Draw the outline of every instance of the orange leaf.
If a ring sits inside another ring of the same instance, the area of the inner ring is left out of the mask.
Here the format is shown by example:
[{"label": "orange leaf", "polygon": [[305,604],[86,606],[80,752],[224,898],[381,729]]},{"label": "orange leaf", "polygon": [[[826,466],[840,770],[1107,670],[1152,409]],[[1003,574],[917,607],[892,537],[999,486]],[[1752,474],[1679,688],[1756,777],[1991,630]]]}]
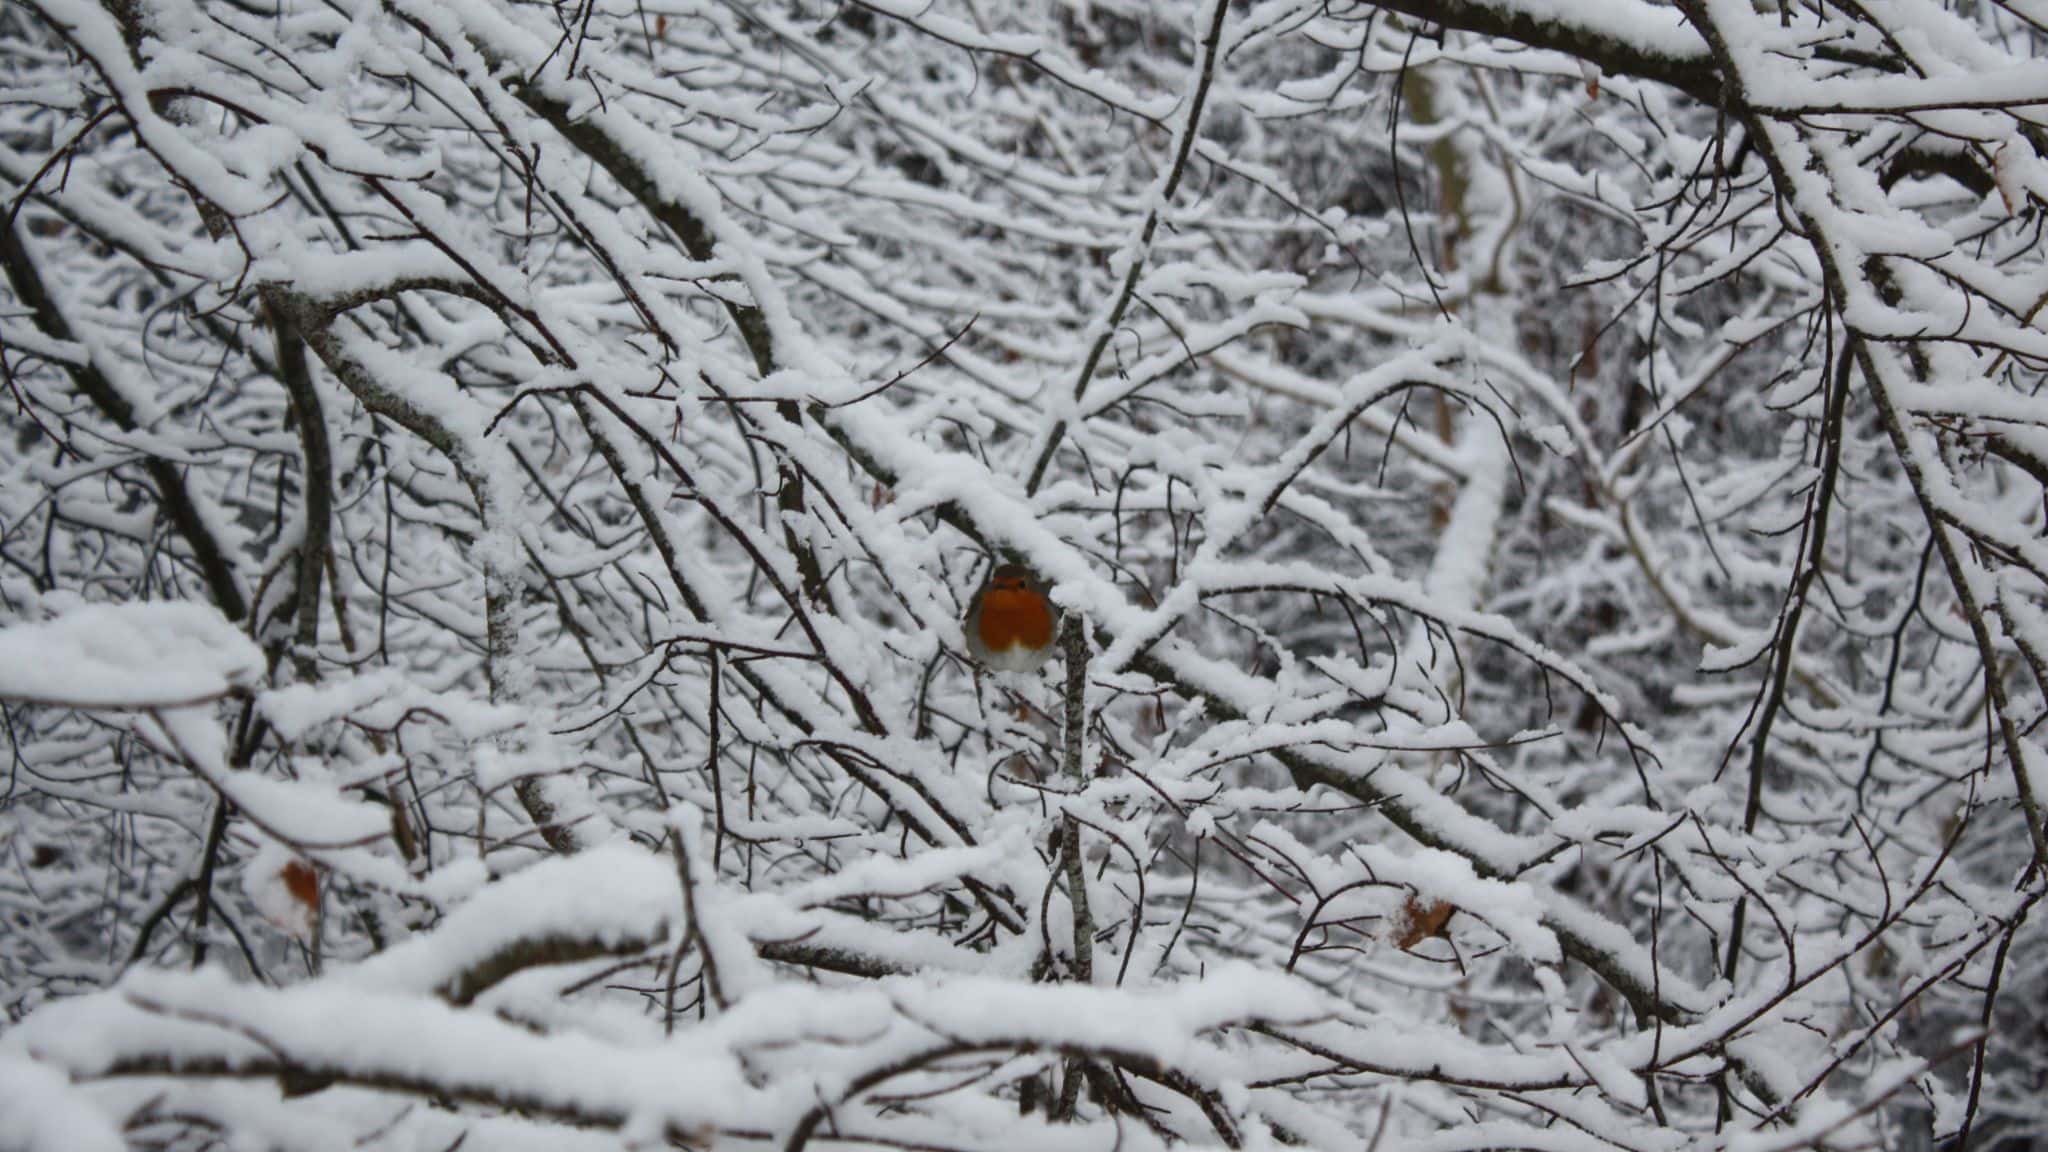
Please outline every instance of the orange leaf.
[{"label": "orange leaf", "polygon": [[1448,902],[1438,901],[1422,902],[1412,893],[1403,906],[1403,927],[1395,942],[1402,950],[1408,950],[1428,938],[1446,935],[1446,925],[1457,908]]},{"label": "orange leaf", "polygon": [[312,866],[302,860],[292,859],[281,871],[280,876],[290,896],[310,911],[317,908],[319,900],[319,888],[317,875]]}]

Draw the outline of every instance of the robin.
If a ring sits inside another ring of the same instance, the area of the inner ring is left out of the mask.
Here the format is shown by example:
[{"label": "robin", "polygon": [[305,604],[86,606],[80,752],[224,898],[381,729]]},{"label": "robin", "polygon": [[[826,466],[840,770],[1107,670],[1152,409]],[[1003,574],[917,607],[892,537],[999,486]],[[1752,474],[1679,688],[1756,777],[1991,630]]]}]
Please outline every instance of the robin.
[{"label": "robin", "polygon": [[963,623],[969,652],[978,661],[998,671],[1027,673],[1039,669],[1053,654],[1061,613],[1046,594],[1044,583],[1022,565],[1006,563],[995,567],[984,585],[972,597]]}]

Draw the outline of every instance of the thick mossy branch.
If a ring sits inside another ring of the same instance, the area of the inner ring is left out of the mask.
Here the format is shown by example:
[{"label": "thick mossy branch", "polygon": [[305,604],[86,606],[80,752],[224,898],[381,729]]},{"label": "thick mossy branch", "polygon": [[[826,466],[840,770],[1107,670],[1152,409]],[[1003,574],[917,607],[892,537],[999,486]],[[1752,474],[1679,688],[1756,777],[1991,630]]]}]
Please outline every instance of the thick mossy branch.
[{"label": "thick mossy branch", "polygon": [[[1508,40],[1564,54],[1597,66],[1604,73],[1648,80],[1674,87],[1711,106],[1722,99],[1722,83],[1718,68],[1704,41],[1699,42],[1696,53],[1658,52],[1606,32],[1593,24],[1573,19],[1568,10],[1547,4],[1540,13],[1527,4],[1507,0],[1391,0],[1377,6],[1447,28]],[[1653,12],[1649,5],[1629,5]]]}]

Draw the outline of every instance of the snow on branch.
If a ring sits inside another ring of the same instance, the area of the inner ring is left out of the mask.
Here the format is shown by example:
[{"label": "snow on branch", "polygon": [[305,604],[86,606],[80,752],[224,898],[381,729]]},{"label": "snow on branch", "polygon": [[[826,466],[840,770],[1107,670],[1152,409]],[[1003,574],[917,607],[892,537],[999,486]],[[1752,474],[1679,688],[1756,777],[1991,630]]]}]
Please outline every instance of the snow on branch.
[{"label": "snow on branch", "polygon": [[0,1146],[643,1149],[1726,1148],[2005,1147],[2038,1130],[2048,853],[2039,724],[2048,711],[2048,296],[2039,29],[2022,6],[1537,0],[580,4],[32,0],[0,14],[0,837]]}]

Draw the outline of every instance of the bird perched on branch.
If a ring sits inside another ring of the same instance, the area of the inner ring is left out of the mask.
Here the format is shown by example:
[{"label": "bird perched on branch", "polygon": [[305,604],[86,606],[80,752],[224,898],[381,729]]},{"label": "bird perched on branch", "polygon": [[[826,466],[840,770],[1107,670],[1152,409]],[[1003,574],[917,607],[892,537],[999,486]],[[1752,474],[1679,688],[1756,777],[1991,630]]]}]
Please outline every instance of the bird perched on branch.
[{"label": "bird perched on branch", "polygon": [[1044,582],[1022,565],[1006,563],[996,566],[970,601],[963,624],[969,653],[978,661],[998,671],[1031,673],[1041,667],[1054,652],[1061,613],[1047,595]]}]

